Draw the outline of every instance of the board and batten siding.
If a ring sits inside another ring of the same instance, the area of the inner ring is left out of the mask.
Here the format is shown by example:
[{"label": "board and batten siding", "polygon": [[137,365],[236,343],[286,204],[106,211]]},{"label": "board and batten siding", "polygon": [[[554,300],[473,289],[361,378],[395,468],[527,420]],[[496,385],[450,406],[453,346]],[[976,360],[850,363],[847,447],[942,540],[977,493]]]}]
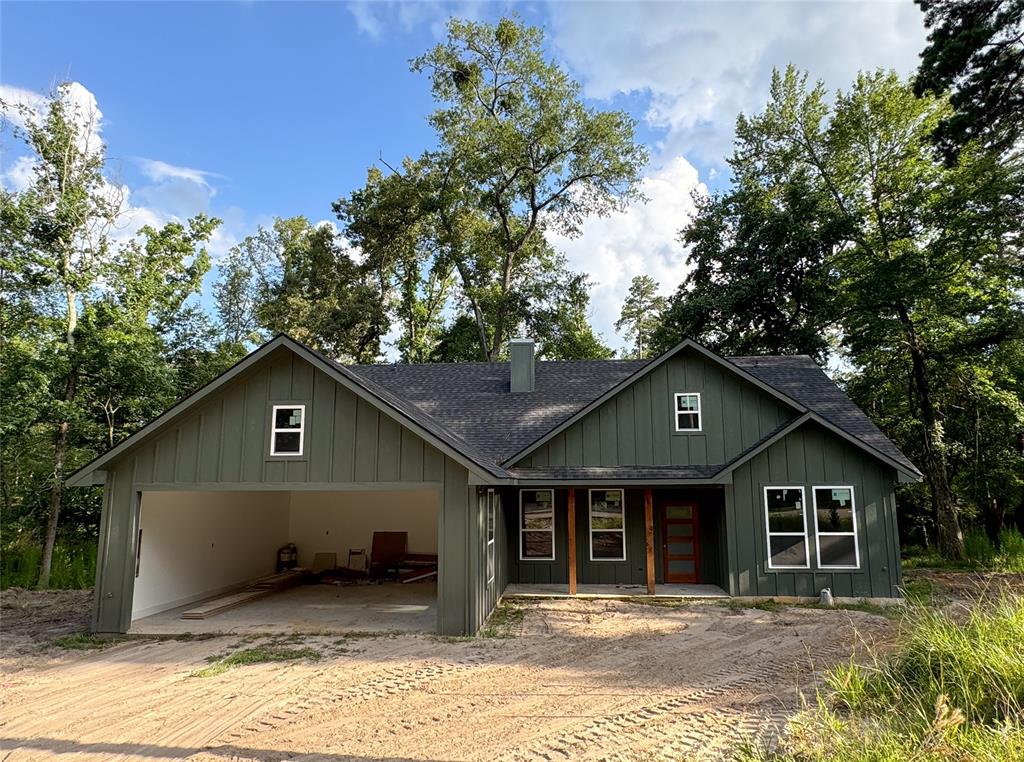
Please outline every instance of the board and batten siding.
[{"label": "board and batten siding", "polygon": [[[476,631],[487,613],[470,606],[470,507],[477,499],[466,468],[287,348],[279,348],[222,389],[140,441],[108,466],[101,523],[93,627],[96,632],[124,632],[130,626],[139,511],[139,494],[142,490],[305,489],[398,489],[428,486],[439,491],[438,548],[440,560],[438,582],[438,631],[449,635]],[[304,447],[302,456],[271,457],[269,453],[272,405],[292,403],[306,405]]]},{"label": "board and batten siding", "polygon": [[[734,471],[732,483],[725,486],[726,524],[728,528],[729,590],[735,596],[817,596],[823,588],[829,588],[835,597],[898,597],[902,582],[893,487],[897,479],[893,469],[816,424],[806,424],[777,442]],[[851,571],[817,569],[812,488],[816,486],[852,486],[854,490],[855,516],[861,568]],[[769,486],[804,486],[804,507],[807,524],[810,565],[809,570],[768,570],[764,488]]]},{"label": "board and batten siding", "polygon": [[[694,351],[682,351],[634,382],[518,462],[517,466],[709,465],[725,463],[795,416],[796,412],[781,401],[725,368]],[[674,394],[696,391],[701,394],[701,432],[675,432]]]}]

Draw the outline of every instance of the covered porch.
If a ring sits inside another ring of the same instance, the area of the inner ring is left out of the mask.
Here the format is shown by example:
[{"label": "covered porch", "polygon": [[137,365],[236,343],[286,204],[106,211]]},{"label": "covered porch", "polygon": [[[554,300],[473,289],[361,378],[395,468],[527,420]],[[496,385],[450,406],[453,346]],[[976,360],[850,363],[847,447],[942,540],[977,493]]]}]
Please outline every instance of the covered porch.
[{"label": "covered porch", "polygon": [[606,484],[524,487],[505,494],[510,546],[510,573],[505,595],[620,597],[648,596],[674,598],[719,597],[728,595],[724,491],[720,485],[694,485],[672,484],[621,486]]}]

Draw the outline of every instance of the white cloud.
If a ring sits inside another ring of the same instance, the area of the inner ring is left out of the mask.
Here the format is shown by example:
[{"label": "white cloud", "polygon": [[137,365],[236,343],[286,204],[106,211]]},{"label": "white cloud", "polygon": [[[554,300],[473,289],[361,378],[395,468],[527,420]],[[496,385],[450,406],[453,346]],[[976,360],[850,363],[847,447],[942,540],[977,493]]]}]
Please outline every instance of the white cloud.
[{"label": "white cloud", "polygon": [[615,333],[614,325],[632,278],[647,273],[660,283],[660,292],[667,295],[674,291],[686,274],[686,251],[678,239],[679,230],[688,222],[694,211],[693,192],[706,193],[706,188],[699,180],[696,168],[682,157],[676,157],[657,170],[651,171],[643,178],[641,190],[649,201],[632,203],[624,212],[606,217],[591,217],[584,222],[581,235],[574,239],[551,235],[551,245],[566,255],[572,270],[587,273],[594,283],[592,291],[592,324],[610,346],[622,347],[624,340]]},{"label": "white cloud", "polygon": [[139,157],[135,160],[143,173],[151,180],[155,182],[161,182],[171,180],[180,180],[196,184],[206,189],[213,195],[216,191],[211,185],[208,178],[216,178],[221,176],[212,172],[192,168],[173,165],[163,161]]},{"label": "white cloud", "polygon": [[908,2],[819,2],[639,3],[619,4],[561,3],[550,6],[552,39],[555,48],[583,83],[586,96],[603,100],[622,93],[639,94],[649,99],[645,121],[666,131],[660,147],[663,157],[685,154],[704,163],[719,163],[729,153],[737,114],[759,110],[766,99],[772,68],[793,63],[832,89],[849,86],[858,70],[885,67],[908,73],[916,67],[918,54],[926,42],[920,10]]},{"label": "white cloud", "polygon": [[398,2],[394,0],[382,0],[375,2],[364,1],[347,3],[346,7],[352,16],[359,31],[375,39],[381,39],[387,30],[396,29],[405,34],[418,29],[428,28],[435,39],[445,38],[448,20],[453,17],[468,20],[478,20],[482,15],[485,4],[476,2],[436,2],[432,0],[423,0],[419,2]]}]

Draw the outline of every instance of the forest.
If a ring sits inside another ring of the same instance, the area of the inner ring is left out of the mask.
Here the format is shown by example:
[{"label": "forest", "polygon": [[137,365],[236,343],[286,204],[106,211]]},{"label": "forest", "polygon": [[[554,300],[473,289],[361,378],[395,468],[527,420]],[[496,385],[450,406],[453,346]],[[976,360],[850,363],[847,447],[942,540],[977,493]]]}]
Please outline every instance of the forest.
[{"label": "forest", "polygon": [[[410,62],[434,99],[432,147],[394,161],[367,156],[366,184],[323,204],[332,224],[291,216],[254,230],[215,264],[207,248],[221,221],[203,214],[126,234],[124,199],[87,113],[69,96],[70,82],[56,86],[41,110],[3,103],[3,140],[17,142],[32,156],[30,180],[23,189],[0,189],[0,517],[3,586],[91,586],[102,490],[64,489],[64,478],[281,331],[345,363],[500,361],[512,336],[533,335],[545,360],[609,358],[616,354],[591,326],[590,277],[572,270],[551,241],[578,235],[587,216],[616,214],[639,199],[648,153],[629,114],[588,105],[571,73],[549,57],[542,30],[508,17],[494,24],[452,19],[446,39]],[[695,197],[696,215],[679,221],[679,240],[688,260],[676,284],[635,277],[615,323],[634,357],[652,357],[688,336],[722,354],[797,353],[813,356],[926,475],[922,484],[902,485],[898,495],[902,541],[957,564],[994,556],[1024,528],[1024,84],[1024,4],[920,1],[930,36],[914,75],[865,70],[838,92],[829,92],[809,73],[780,63],[761,111],[738,115],[726,189]],[[206,300],[199,293],[212,267],[215,286]]]}]

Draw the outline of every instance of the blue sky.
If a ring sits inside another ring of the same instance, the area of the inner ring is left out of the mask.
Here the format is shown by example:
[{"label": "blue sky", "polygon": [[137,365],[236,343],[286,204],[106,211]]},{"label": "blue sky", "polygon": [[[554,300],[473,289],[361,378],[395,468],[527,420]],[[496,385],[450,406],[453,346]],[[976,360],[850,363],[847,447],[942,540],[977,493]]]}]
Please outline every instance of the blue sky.
[{"label": "blue sky", "polygon": [[[367,167],[381,156],[393,164],[428,147],[433,137],[424,117],[433,109],[426,79],[409,71],[408,60],[438,42],[450,15],[491,20],[511,11],[546,29],[549,52],[576,76],[593,105],[627,109],[640,120],[638,137],[652,149],[644,185],[649,201],[613,218],[589,220],[578,240],[554,240],[575,269],[588,271],[595,281],[593,322],[612,344],[621,344],[612,327],[630,278],[640,272],[652,273],[670,293],[685,275],[685,253],[675,238],[692,206],[691,191],[721,186],[736,113],[757,109],[764,100],[772,67],[794,62],[833,88],[846,86],[859,68],[889,67],[910,73],[925,42],[920,13],[911,2],[527,3],[407,3],[133,2],[95,3],[5,2],[0,7],[0,99],[29,101],[63,78],[80,83],[83,98],[95,97],[114,181],[129,189],[130,226],[208,212],[225,219],[212,251],[221,257],[234,242],[276,216],[306,215],[313,220],[331,219],[330,202],[361,185]],[[0,180],[9,188],[18,185],[17,151],[5,131]]]}]

